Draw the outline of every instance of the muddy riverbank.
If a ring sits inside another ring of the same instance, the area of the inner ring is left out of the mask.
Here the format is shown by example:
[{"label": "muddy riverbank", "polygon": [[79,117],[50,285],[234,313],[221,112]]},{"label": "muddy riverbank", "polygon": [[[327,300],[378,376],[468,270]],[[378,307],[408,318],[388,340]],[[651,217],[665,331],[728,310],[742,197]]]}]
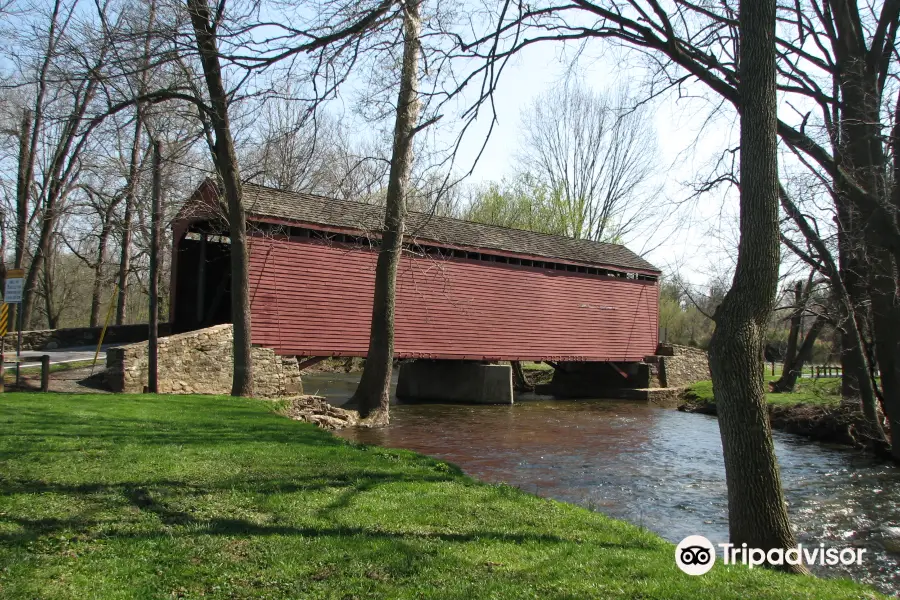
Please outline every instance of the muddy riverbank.
[{"label": "muddy riverbank", "polygon": [[[768,404],[769,419],[773,429],[801,436],[820,443],[843,445],[862,450],[879,457],[884,457],[888,455],[886,447],[871,438],[862,412],[855,407],[839,404],[825,404],[798,403],[793,405],[787,404]],[[717,415],[716,403],[695,397],[688,389],[682,396],[682,402],[678,407],[679,411],[713,416]]]}]

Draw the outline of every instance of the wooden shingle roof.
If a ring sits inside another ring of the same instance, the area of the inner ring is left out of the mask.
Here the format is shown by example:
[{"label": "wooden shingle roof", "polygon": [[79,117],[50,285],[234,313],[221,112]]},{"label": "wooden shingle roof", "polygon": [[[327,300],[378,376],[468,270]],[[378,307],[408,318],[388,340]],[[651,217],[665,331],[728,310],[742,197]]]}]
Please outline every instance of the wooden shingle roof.
[{"label": "wooden shingle roof", "polygon": [[[486,251],[494,250],[515,254],[574,262],[603,267],[613,267],[659,273],[658,269],[623,245],[573,239],[565,237],[478,223],[430,214],[410,211],[407,218],[406,231],[408,236],[418,241],[430,241],[440,244]],[[382,228],[385,208],[375,205],[288,191],[247,183],[243,187],[243,202],[249,218],[266,218],[350,229],[365,232],[377,232]]]}]

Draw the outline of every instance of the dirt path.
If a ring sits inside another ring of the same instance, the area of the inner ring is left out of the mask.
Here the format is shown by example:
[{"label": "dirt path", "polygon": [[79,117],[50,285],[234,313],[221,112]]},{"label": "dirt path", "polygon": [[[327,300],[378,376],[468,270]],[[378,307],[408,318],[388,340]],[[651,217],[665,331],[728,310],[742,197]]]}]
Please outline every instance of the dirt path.
[{"label": "dirt path", "polygon": [[[101,367],[96,368],[92,377],[90,367],[85,367],[54,372],[50,373],[49,391],[64,393],[111,393],[104,387],[102,379],[103,371]],[[8,371],[6,389],[12,391],[19,389],[23,391],[36,391],[40,389],[40,373],[31,371],[22,374],[20,387],[16,388],[15,384],[9,382],[14,380],[14,371]]]}]

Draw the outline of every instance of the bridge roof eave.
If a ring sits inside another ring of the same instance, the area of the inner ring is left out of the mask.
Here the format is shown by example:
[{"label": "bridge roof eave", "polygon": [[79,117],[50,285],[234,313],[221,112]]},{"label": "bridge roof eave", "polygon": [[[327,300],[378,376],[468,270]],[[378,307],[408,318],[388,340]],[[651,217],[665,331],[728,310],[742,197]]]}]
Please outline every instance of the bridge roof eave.
[{"label": "bridge roof eave", "polygon": [[[407,236],[412,242],[434,247],[471,252],[477,252],[510,258],[543,262],[551,262],[575,266],[604,269],[614,271],[636,273],[651,276],[661,276],[662,272],[657,269],[647,269],[602,262],[579,261],[553,256],[523,253],[483,246],[470,246],[455,244],[414,235]],[[247,213],[248,220],[275,225],[301,227],[318,231],[350,235],[363,235],[377,239],[381,235],[358,228],[336,226],[307,221],[287,219],[252,213]]]}]

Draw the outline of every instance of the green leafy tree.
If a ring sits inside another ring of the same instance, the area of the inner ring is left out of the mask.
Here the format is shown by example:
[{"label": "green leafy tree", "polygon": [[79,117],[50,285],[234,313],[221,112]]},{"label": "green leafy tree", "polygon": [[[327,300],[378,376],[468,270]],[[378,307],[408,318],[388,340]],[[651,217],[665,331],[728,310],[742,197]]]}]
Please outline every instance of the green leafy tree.
[{"label": "green leafy tree", "polygon": [[474,198],[460,215],[467,220],[493,225],[559,235],[567,235],[566,222],[557,209],[559,202],[559,194],[530,176],[522,175],[511,181],[491,182],[477,192]]}]

